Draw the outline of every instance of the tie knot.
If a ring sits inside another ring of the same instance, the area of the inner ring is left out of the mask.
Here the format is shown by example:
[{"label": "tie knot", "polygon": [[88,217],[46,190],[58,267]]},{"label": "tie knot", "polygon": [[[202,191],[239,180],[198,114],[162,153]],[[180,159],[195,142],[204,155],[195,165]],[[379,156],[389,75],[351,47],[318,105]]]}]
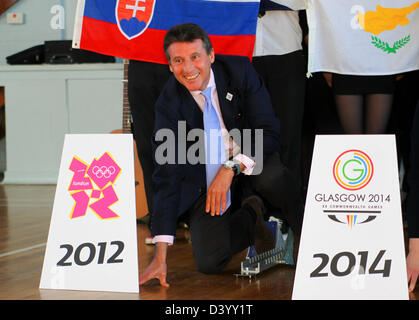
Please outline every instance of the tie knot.
[{"label": "tie knot", "polygon": [[211,87],[206,88],[203,92],[202,90],[201,94],[204,96],[207,103],[210,103],[211,99]]}]

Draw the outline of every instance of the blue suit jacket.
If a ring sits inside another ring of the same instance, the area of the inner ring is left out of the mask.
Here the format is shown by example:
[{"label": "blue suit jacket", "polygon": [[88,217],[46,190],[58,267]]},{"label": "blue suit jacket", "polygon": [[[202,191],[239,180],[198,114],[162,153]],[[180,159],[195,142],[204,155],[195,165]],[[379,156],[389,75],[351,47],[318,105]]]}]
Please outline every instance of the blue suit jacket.
[{"label": "blue suit jacket", "polygon": [[[212,65],[223,121],[228,131],[235,129],[263,129],[263,155],[264,159],[274,152],[279,152],[279,121],[274,114],[269,95],[261,79],[254,69],[248,58],[235,56],[228,56],[216,55],[215,61]],[[189,209],[202,193],[206,193],[206,175],[205,164],[159,164],[155,161],[155,169],[153,175],[153,181],[155,185],[155,192],[151,225],[152,235],[175,235],[178,217]],[[155,107],[155,128],[152,141],[154,156],[158,148],[163,149],[161,143],[172,146],[173,142],[157,141],[156,136],[160,129],[169,129],[174,133],[175,139],[174,143],[175,159],[178,159],[178,125],[180,120],[186,122],[186,134],[195,128],[203,129],[203,113],[188,90],[172,76],[162,91]],[[186,144],[186,150],[197,142],[189,140]],[[254,156],[254,140],[252,144],[250,157]]]}]

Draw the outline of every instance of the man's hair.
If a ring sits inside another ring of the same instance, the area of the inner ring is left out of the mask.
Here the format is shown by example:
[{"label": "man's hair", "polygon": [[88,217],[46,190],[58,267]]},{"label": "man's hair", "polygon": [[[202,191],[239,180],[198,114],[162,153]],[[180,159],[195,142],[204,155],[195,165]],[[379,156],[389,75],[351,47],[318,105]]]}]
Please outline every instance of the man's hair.
[{"label": "man's hair", "polygon": [[193,42],[193,41],[201,38],[204,48],[209,55],[213,47],[207,34],[201,27],[196,24],[192,23],[184,23],[176,25],[169,29],[165,36],[163,45],[166,57],[170,63],[170,56],[168,52],[168,49],[171,44],[175,42]]}]

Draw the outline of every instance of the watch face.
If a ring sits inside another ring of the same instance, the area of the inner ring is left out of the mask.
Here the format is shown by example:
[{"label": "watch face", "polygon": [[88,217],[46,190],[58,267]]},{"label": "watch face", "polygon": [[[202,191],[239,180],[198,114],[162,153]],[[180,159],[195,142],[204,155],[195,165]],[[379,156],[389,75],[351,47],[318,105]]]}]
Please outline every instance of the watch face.
[{"label": "watch face", "polygon": [[235,163],[233,161],[229,160],[230,161],[226,161],[224,165],[225,167],[231,169],[235,167]]},{"label": "watch face", "polygon": [[229,160],[224,163],[224,167],[233,171],[235,176],[236,175],[238,174],[238,169],[235,162],[230,160]]}]

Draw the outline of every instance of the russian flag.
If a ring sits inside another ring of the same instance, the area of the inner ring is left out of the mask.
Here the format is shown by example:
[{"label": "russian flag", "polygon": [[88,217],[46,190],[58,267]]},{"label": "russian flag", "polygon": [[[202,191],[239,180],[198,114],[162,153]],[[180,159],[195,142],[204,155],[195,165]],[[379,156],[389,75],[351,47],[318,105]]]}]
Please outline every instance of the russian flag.
[{"label": "russian flag", "polygon": [[78,0],[73,40],[73,47],[127,59],[167,64],[163,48],[163,39],[168,29],[177,24],[191,22],[200,25],[208,34],[217,54],[238,55],[252,57],[255,38],[256,26],[260,0]]}]

